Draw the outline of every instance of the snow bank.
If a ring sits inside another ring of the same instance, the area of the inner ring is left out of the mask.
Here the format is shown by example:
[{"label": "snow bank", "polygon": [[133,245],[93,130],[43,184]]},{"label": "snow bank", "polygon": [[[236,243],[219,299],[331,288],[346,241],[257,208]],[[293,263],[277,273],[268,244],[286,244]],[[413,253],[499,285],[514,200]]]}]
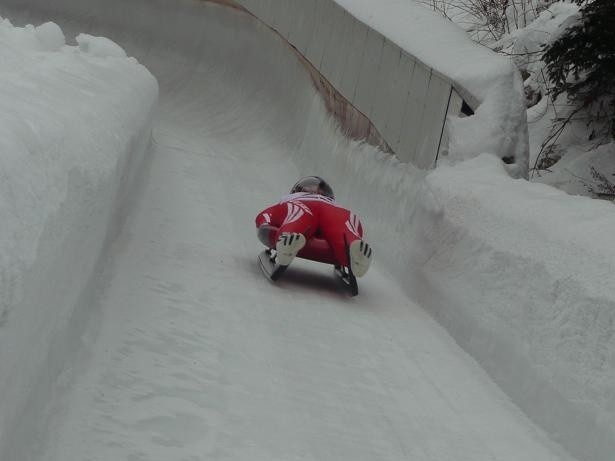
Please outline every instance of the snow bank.
[{"label": "snow bank", "polygon": [[0,459],[25,459],[18,447],[32,447],[36,441],[31,439],[37,424],[44,424],[44,409],[60,373],[75,358],[86,317],[93,315],[92,306],[82,301],[89,296],[88,283],[92,277],[114,219],[119,218],[116,210],[124,199],[132,178],[140,165],[150,137],[150,114],[157,98],[157,82],[135,59],[122,57],[119,47],[107,40],[88,36],[80,41],[80,47],[67,46],[61,29],[54,23],[18,28],[0,17],[0,220],[0,374]]},{"label": "snow bank", "polygon": [[611,204],[582,197],[573,197],[547,186],[512,180],[506,175],[497,159],[486,155],[453,168],[442,168],[426,177],[427,183],[443,207],[442,220],[430,239],[434,254],[421,268],[413,294],[430,308],[464,348],[472,354],[527,414],[544,427],[575,456],[585,460],[611,460],[615,449],[615,289],[612,278],[615,267],[615,251],[610,230],[615,226],[615,215]]},{"label": "snow bank", "polygon": [[112,41],[104,37],[94,37],[88,34],[79,34],[76,38],[80,50],[85,53],[100,57],[126,57],[125,51],[118,45]]}]

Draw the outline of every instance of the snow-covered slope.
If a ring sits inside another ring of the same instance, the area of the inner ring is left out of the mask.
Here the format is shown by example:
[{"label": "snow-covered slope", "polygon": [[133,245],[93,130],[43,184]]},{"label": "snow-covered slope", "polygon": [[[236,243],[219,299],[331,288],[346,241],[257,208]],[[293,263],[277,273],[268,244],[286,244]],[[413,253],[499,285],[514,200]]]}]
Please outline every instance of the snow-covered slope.
[{"label": "snow-covered slope", "polygon": [[[242,13],[209,3],[163,1],[143,10],[115,9],[107,2],[63,1],[65,13],[45,10],[59,4],[5,9],[18,21],[58,20],[69,37],[79,32],[109,35],[148,67],[159,80],[162,98],[155,117],[152,162],[141,188],[134,189],[135,206],[110,256],[102,299],[86,306],[97,339],[87,346],[91,360],[74,368],[78,378],[52,402],[48,419],[42,412],[49,394],[29,394],[42,400],[20,419],[24,425],[3,429],[2,459],[21,460],[34,451],[46,460],[171,459],[290,459],[567,460],[571,459],[520,412],[466,353],[407,295],[421,301],[529,414],[582,460],[608,461],[613,449],[613,395],[608,383],[613,372],[613,289],[607,278],[614,258],[604,246],[610,215],[578,225],[601,212],[589,201],[572,201],[550,188],[508,178],[497,159],[490,157],[425,174],[369,147],[344,140],[328,117],[301,64],[269,30]],[[330,179],[340,200],[361,215],[377,254],[374,268],[361,282],[361,296],[349,301],[332,282],[328,267],[298,263],[278,288],[265,282],[254,261],[259,247],[252,228],[253,214],[279,197],[299,175],[317,173]],[[558,209],[544,223],[541,204]],[[37,420],[49,422],[47,432],[33,432]],[[544,245],[533,237],[551,233],[555,236]],[[66,362],[57,361],[58,368],[71,370]]]}]

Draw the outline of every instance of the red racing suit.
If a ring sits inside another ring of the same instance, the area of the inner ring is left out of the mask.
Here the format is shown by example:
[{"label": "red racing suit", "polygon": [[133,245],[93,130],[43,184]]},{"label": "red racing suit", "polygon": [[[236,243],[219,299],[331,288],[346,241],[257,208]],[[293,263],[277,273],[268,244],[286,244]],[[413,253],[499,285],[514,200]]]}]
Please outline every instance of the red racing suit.
[{"label": "red racing suit", "polygon": [[295,232],[303,234],[308,242],[313,237],[324,239],[332,250],[336,262],[344,266],[350,265],[346,253],[346,244],[350,245],[353,241],[362,239],[363,235],[362,225],[358,217],[349,210],[337,205],[333,199],[322,195],[305,192],[298,192],[285,197],[277,204],[269,207],[258,214],[255,220],[256,227],[260,229],[266,229],[273,225],[272,232],[260,240],[268,240],[269,248],[275,248],[278,236],[283,232]]}]

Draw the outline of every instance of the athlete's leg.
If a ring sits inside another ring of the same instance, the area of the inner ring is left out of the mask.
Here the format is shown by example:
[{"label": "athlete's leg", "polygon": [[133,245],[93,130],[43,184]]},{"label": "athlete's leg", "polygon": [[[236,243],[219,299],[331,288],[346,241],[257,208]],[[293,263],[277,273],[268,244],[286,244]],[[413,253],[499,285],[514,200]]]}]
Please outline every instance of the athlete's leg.
[{"label": "athlete's leg", "polygon": [[[327,204],[319,209],[320,219],[320,228],[325,238],[331,247],[337,259],[342,266],[350,267],[355,276],[360,277],[364,275],[367,271],[371,262],[372,250],[368,243],[363,241],[363,232],[362,225],[357,215],[346,209],[332,205]],[[345,252],[348,245],[348,254]]]},{"label": "athlete's leg", "polygon": [[358,217],[347,209],[327,203],[318,203],[315,207],[319,217],[319,230],[323,237],[329,244],[336,258],[342,266],[348,266],[349,262],[346,253],[346,244],[349,245],[356,240],[360,240],[363,235],[363,229]]},{"label": "athlete's leg", "polygon": [[318,222],[316,217],[311,209],[305,204],[298,202],[287,202],[285,205],[287,208],[286,216],[278,231],[276,246],[277,259],[277,263],[281,265],[289,265],[299,251],[305,246],[306,242],[315,232]]}]

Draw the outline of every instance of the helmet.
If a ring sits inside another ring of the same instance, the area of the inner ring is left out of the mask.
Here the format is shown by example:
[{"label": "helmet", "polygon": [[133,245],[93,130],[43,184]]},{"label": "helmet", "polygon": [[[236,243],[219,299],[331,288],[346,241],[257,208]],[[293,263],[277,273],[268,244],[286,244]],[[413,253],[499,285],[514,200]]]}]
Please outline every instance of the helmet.
[{"label": "helmet", "polygon": [[325,180],[320,177],[316,176],[309,176],[301,179],[292,187],[290,193],[305,192],[313,193],[322,195],[330,198],[335,199],[334,193],[331,187]]}]

